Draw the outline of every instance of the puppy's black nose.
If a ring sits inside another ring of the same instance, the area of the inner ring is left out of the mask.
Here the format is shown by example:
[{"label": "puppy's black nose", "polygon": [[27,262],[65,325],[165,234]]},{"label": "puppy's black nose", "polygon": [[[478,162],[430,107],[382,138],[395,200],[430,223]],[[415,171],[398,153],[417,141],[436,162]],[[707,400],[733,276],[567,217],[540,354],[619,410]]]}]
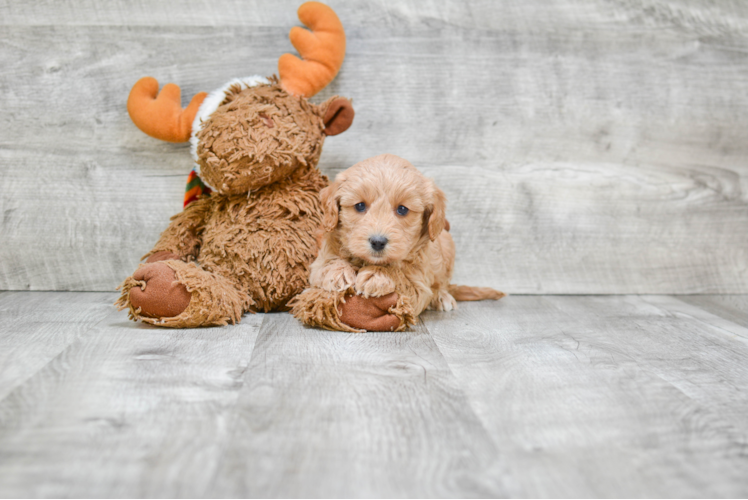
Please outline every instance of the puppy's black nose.
[{"label": "puppy's black nose", "polygon": [[388,242],[388,238],[380,235],[372,236],[369,239],[371,247],[376,251],[380,251],[384,249]]}]

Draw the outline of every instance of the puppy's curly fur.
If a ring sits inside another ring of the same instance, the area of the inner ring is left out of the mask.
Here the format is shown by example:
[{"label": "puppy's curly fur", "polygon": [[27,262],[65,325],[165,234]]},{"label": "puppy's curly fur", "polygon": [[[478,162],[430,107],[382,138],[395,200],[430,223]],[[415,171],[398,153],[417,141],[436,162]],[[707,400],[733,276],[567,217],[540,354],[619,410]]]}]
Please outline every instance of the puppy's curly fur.
[{"label": "puppy's curly fur", "polygon": [[[305,323],[340,330],[338,303],[346,294],[355,293],[364,297],[382,297],[397,291],[400,300],[390,311],[399,310],[402,315],[399,330],[406,329],[425,308],[448,312],[457,307],[456,300],[500,299],[504,294],[489,288],[460,287],[450,286],[455,256],[455,247],[445,216],[446,198],[442,190],[407,161],[394,155],[385,154],[362,161],[338,175],[334,183],[320,192],[324,212],[319,255],[312,265],[309,282],[312,287],[327,292],[334,297],[335,307],[327,314],[320,314],[320,307],[304,306],[304,294],[295,300],[293,313]],[[315,291],[315,300],[320,301],[320,293]]]}]

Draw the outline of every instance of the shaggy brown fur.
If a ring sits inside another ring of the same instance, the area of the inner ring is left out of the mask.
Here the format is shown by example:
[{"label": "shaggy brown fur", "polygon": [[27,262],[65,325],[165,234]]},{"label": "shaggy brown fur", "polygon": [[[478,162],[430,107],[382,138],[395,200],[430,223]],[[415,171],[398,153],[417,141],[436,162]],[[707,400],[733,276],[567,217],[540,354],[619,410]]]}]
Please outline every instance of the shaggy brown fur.
[{"label": "shaggy brown fur", "polygon": [[[320,193],[325,211],[323,227],[327,232],[323,237],[319,255],[311,267],[310,282],[311,288],[300,295],[291,303],[293,314],[307,324],[325,328],[358,331],[340,320],[345,296],[354,293],[363,297],[380,297],[397,292],[398,302],[388,312],[399,320],[396,330],[405,330],[426,307],[447,312],[457,306],[451,290],[466,300],[499,299],[505,294],[489,288],[456,287],[449,284],[452,275],[455,253],[454,241],[445,229],[447,225],[445,217],[446,199],[444,193],[407,161],[392,155],[381,155],[361,162],[338,175],[334,183]],[[385,238],[384,248],[377,248],[371,238]]]},{"label": "shaggy brown fur", "polygon": [[[171,223],[147,257],[152,258],[139,269],[138,277],[160,276],[160,282],[152,282],[132,276],[124,281],[117,305],[122,309],[128,308],[132,319],[169,327],[190,327],[236,323],[246,311],[285,310],[290,299],[306,287],[309,268],[318,251],[314,236],[323,216],[318,192],[327,185],[327,179],[316,169],[325,136],[324,118],[330,105],[352,109],[348,101],[335,97],[319,106],[289,94],[274,81],[269,84],[244,89],[232,88],[221,105],[203,125],[198,135],[198,161],[202,176],[215,190],[211,196],[203,197],[172,218]],[[169,306],[181,302],[185,291],[191,295],[186,308],[173,317],[162,317],[154,313],[157,304]],[[167,287],[163,276],[173,276],[179,287]],[[175,254],[179,259],[162,260],[168,253]],[[137,285],[143,291],[136,296],[131,292]],[[341,123],[329,123],[340,129]]]},{"label": "shaggy brown fur", "polygon": [[199,144],[197,152],[203,180],[225,193],[245,193],[276,182],[287,176],[299,166],[316,166],[320,156],[324,139],[323,112],[305,99],[290,95],[273,81],[273,85],[264,85],[242,91],[238,86],[230,88],[222,105],[205,123],[198,135]]}]

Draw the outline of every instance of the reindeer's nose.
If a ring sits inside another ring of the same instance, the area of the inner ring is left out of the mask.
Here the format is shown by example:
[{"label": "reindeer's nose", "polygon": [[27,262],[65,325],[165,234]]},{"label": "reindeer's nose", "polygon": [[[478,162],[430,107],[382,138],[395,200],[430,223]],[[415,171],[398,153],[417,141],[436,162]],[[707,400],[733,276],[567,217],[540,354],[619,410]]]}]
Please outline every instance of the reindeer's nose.
[{"label": "reindeer's nose", "polygon": [[378,251],[382,251],[388,243],[388,238],[384,236],[380,235],[374,235],[369,238],[370,244],[373,250]]}]

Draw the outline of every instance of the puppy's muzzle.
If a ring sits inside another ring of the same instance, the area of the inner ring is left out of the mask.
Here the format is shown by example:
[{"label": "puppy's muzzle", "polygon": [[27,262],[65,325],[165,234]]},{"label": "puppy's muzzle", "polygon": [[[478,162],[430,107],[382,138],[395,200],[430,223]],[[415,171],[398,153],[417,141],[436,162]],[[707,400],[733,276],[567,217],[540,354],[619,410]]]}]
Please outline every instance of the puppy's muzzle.
[{"label": "puppy's muzzle", "polygon": [[369,238],[369,242],[372,249],[377,252],[381,252],[386,246],[388,242],[388,238],[384,236],[380,235],[374,235]]}]

